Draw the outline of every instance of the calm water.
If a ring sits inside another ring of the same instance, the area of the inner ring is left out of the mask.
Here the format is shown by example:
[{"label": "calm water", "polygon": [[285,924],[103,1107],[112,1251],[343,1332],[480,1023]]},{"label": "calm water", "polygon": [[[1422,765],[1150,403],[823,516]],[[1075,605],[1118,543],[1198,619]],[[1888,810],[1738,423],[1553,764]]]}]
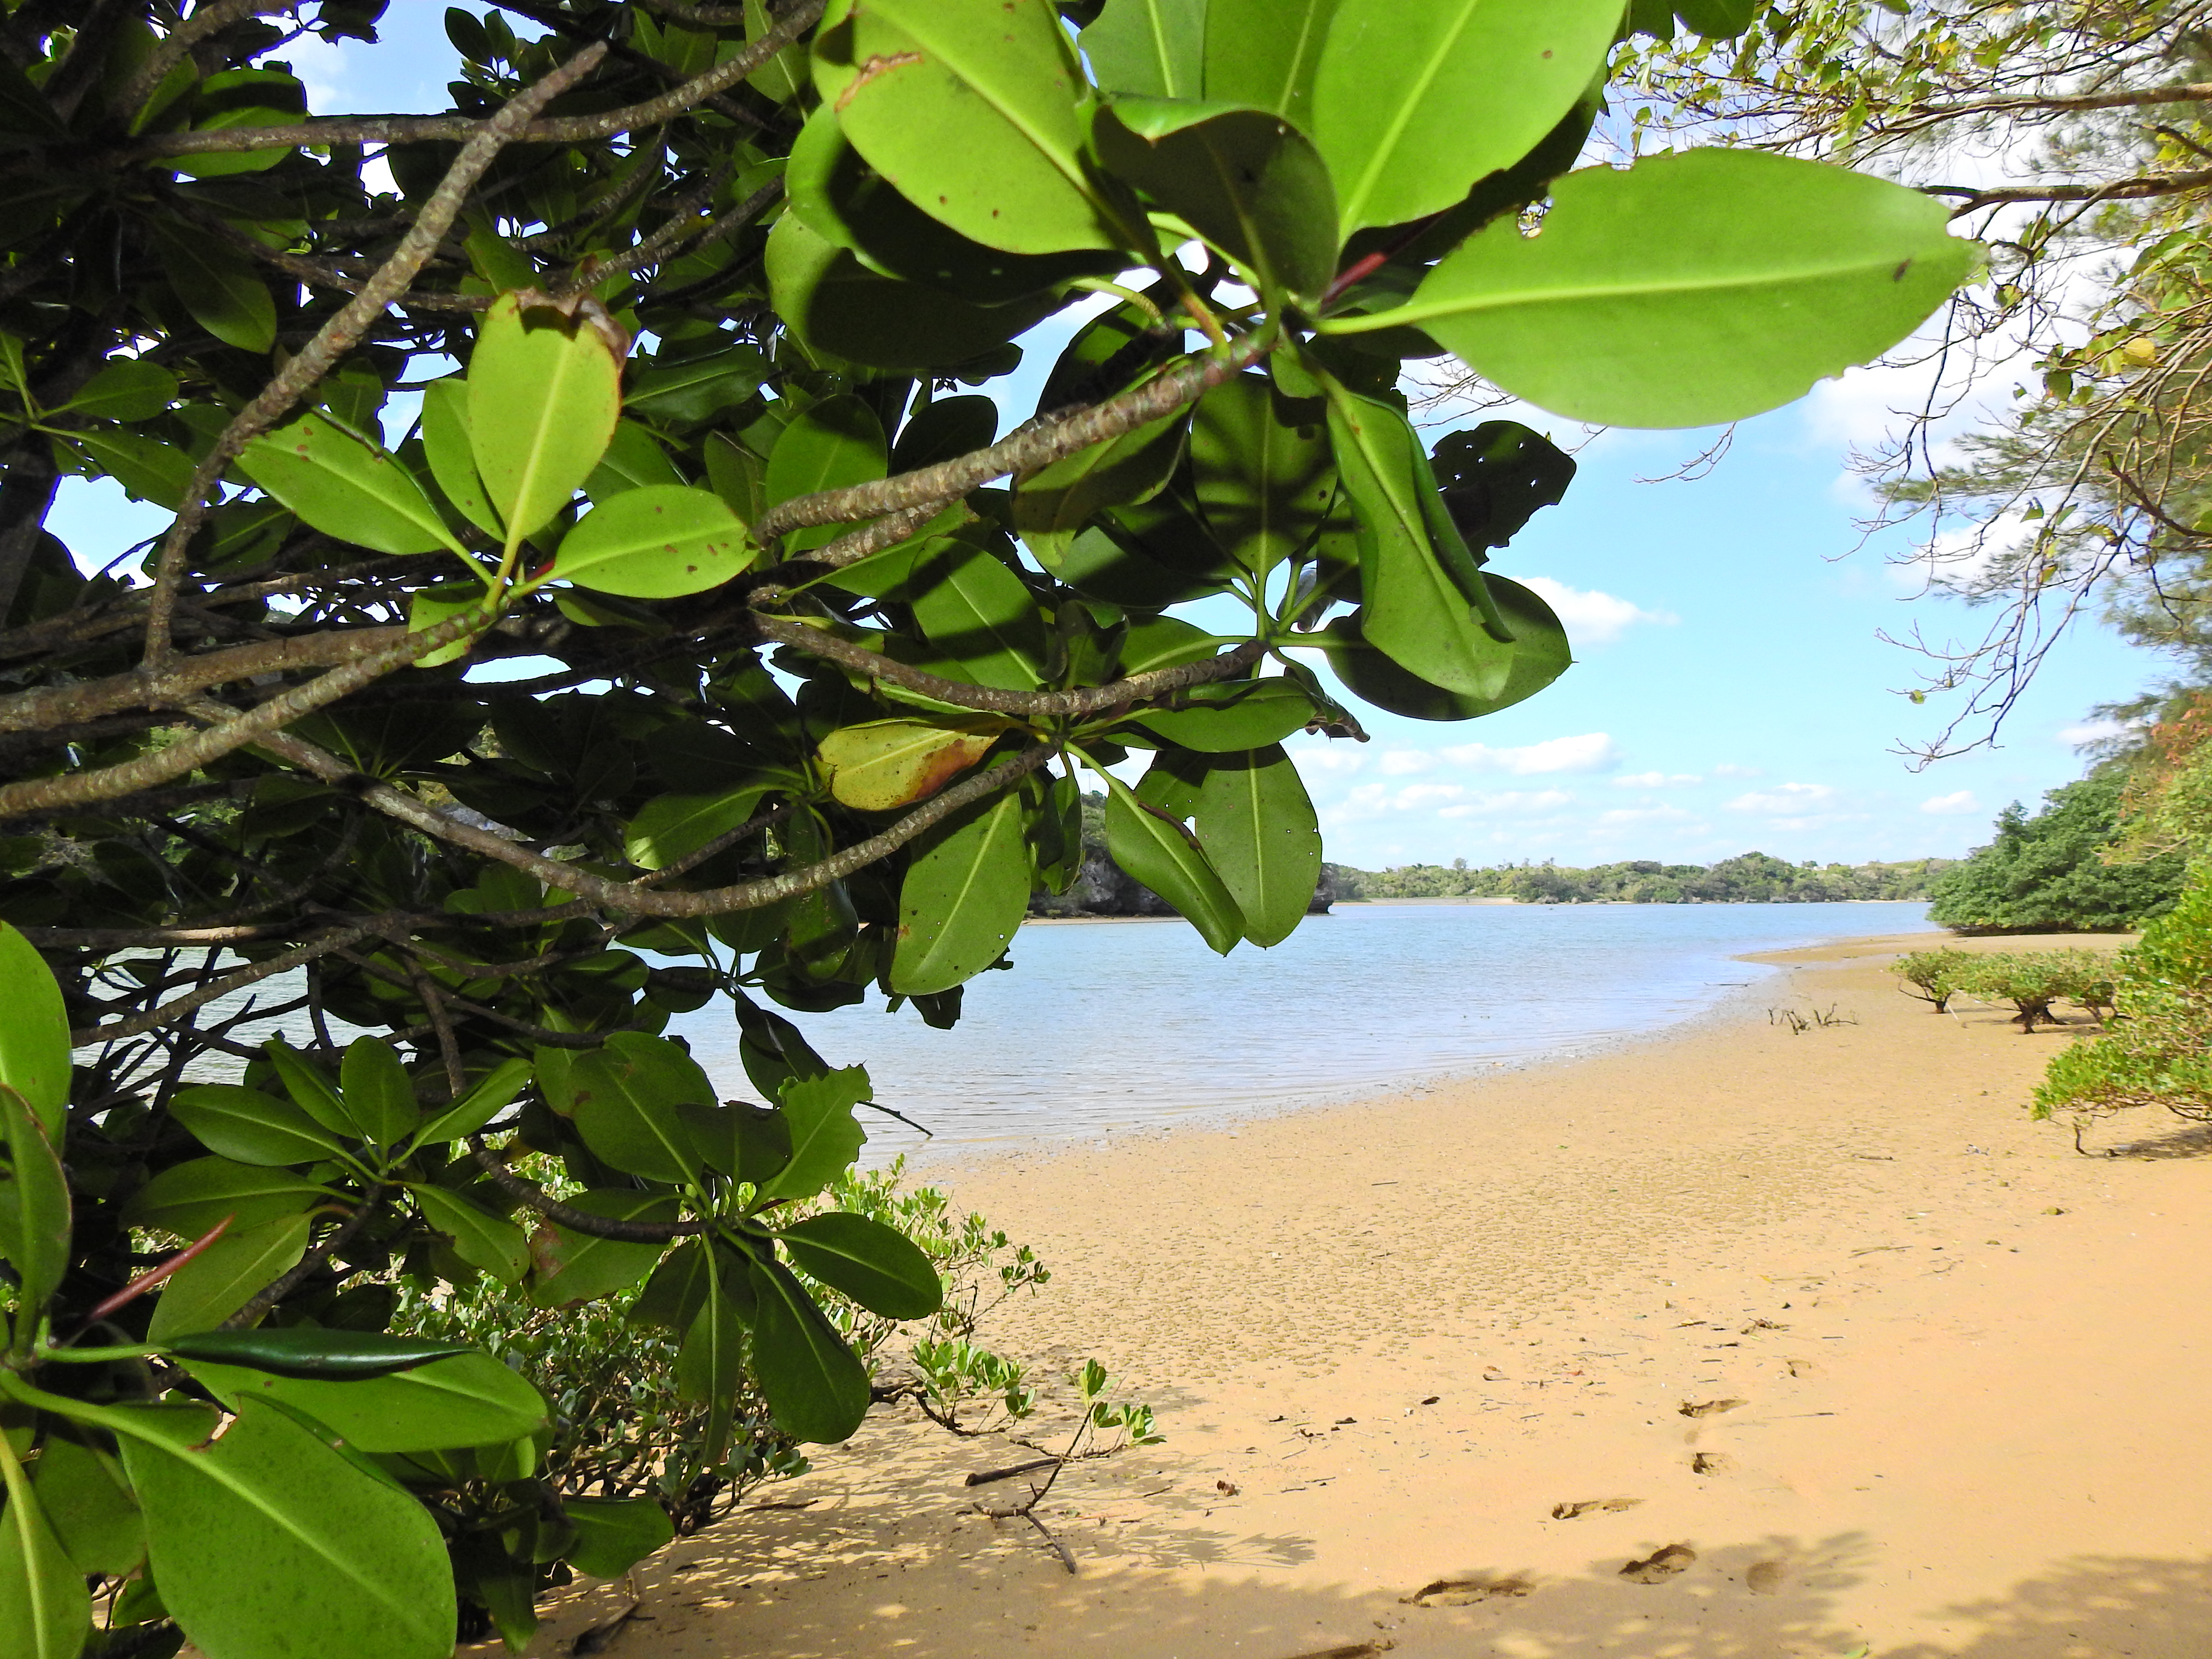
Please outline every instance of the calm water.
[{"label": "calm water", "polygon": [[[1164,1126],[1194,1115],[1277,1110],[1353,1097],[1416,1080],[1581,1052],[1692,1016],[1777,971],[1731,957],[1846,937],[1933,929],[1917,903],[1636,906],[1349,906],[1309,920],[1281,946],[1218,957],[1181,921],[1026,926],[1015,940],[1012,972],[987,973],[968,985],[963,1021],[951,1031],[930,1030],[909,1009],[887,1017],[881,1004],[794,1018],[832,1064],[866,1063],[880,1101],[933,1131],[931,1141],[896,1121],[867,1113],[870,1164],[902,1152],[929,1156],[987,1144],[1077,1139]],[[727,1095],[753,1095],[738,1060],[735,1022],[711,1006],[673,1023]]]}]

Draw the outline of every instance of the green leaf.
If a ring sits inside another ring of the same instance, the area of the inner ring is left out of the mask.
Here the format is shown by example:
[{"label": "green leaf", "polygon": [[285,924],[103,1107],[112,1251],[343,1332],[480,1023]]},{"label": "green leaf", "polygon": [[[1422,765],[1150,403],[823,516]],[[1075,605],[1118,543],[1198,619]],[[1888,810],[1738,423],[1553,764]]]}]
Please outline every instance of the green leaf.
[{"label": "green leaf", "polygon": [[383,1376],[472,1351],[470,1344],[311,1326],[187,1333],[168,1339],[164,1345],[173,1355],[189,1363],[204,1362],[298,1379],[349,1382]]},{"label": "green leaf", "polygon": [[314,1120],[336,1134],[350,1139],[361,1133],[334,1085],[322,1070],[307,1060],[280,1037],[271,1037],[262,1047],[291,1098]]},{"label": "green leaf", "polygon": [[578,1132],[596,1156],[626,1173],[677,1184],[700,1180],[704,1173],[698,1153],[677,1109],[680,1102],[714,1103],[714,1088],[695,1060],[676,1042],[637,1033],[618,1033],[610,1036],[605,1048],[577,1054],[572,1069],[573,1115]]},{"label": "green leaf", "polygon": [[[756,348],[740,343],[697,356],[672,362],[644,361],[634,365],[623,404],[626,410],[657,423],[680,428],[698,424],[744,403],[759,386],[769,365]],[[619,428],[615,445],[620,449],[623,440]],[[639,483],[658,481],[640,477]]]},{"label": "green leaf", "polygon": [[1311,698],[1296,681],[1279,676],[1257,680],[1220,682],[1193,687],[1170,696],[1164,705],[1133,715],[1128,723],[1179,747],[1209,752],[1240,751],[1273,744],[1311,723],[1319,714]]},{"label": "green leaf", "polygon": [[18,1337],[25,1339],[67,1272],[70,1257],[72,1213],[65,1170],[40,1120],[16,1091],[0,1084],[0,1147],[5,1150],[8,1167],[0,1175],[0,1255],[14,1269],[17,1282]]},{"label": "green leaf", "polygon": [[1316,811],[1291,759],[1278,744],[1213,757],[1209,762],[1193,822],[1200,846],[1245,920],[1245,936],[1257,946],[1269,947],[1291,935],[1309,910],[1321,872],[1322,842]]},{"label": "green leaf", "polygon": [[1266,375],[1243,374],[1215,386],[1200,399],[1194,412],[1190,448],[1190,491],[1214,541],[1245,569],[1262,576],[1305,548],[1318,531],[1337,489],[1337,474],[1322,404],[1285,398]]},{"label": "green leaf", "polygon": [[530,535],[554,519],[599,463],[612,439],[619,412],[623,356],[612,340],[586,321],[564,317],[547,305],[525,305],[523,295],[502,294],[483,316],[466,380],[471,443],[486,495],[514,538]]},{"label": "green leaf", "polygon": [[[550,1222],[540,1222],[531,1236],[532,1273],[528,1294],[542,1308],[594,1300],[631,1286],[647,1275],[667,1249],[665,1244],[615,1240],[573,1232]],[[626,1189],[608,1189],[576,1194],[562,1200],[571,1207],[607,1218],[669,1224],[677,1219],[677,1201],[670,1196]]]},{"label": "green leaf", "polygon": [[1205,48],[1208,21],[1208,0],[1109,0],[1096,21],[1081,32],[1081,45],[1099,88],[1110,94],[1167,99],[1195,100],[1204,96]]},{"label": "green leaf", "polygon": [[517,1058],[504,1060],[488,1074],[446,1108],[438,1109],[415,1133],[415,1145],[426,1146],[447,1142],[476,1133],[498,1115],[531,1079],[532,1069],[529,1062]]},{"label": "green leaf", "polygon": [[1108,507],[1149,500],[1169,483],[1183,457],[1189,411],[1179,409],[1118,437],[1089,446],[1021,477],[1013,496],[1012,526],[1042,561],[1054,557],[1097,513]]},{"label": "green leaf", "polygon": [[296,1213],[241,1230],[229,1231],[164,1282],[148,1327],[148,1340],[159,1342],[177,1335],[210,1331],[244,1307],[256,1295],[297,1264],[305,1254],[310,1231],[310,1217]]},{"label": "green leaf", "polygon": [[188,1370],[234,1409],[244,1411],[258,1400],[295,1408],[333,1430],[360,1452],[383,1454],[502,1444],[543,1429],[549,1420],[545,1401],[532,1385],[488,1352],[470,1351],[389,1374],[338,1380],[282,1375],[206,1361],[187,1361]]},{"label": "green leaf", "polygon": [[625,856],[641,869],[658,870],[678,862],[750,819],[772,786],[757,783],[712,793],[659,795],[647,803],[629,823],[624,839]]},{"label": "green leaf", "polygon": [[564,1516],[576,1528],[577,1537],[564,1557],[574,1570],[594,1577],[611,1579],[621,1577],[632,1565],[673,1541],[675,1529],[666,1510],[656,1497],[629,1498],[563,1497],[560,1507]]},{"label": "green leaf", "polygon": [[764,264],[776,313],[811,350],[872,367],[915,373],[931,372],[979,356],[1026,331],[1059,307],[1054,295],[990,307],[921,283],[896,281],[870,270],[855,255],[818,234],[794,213],[787,213],[770,231]]},{"label": "green leaf", "polygon": [[217,1156],[186,1161],[162,1171],[134,1193],[123,1208],[122,1218],[127,1225],[166,1231],[187,1238],[198,1238],[227,1216],[236,1228],[251,1227],[279,1217],[307,1212],[338,1196],[329,1189],[287,1170],[249,1166]]},{"label": "green leaf", "polygon": [[686,482],[658,439],[644,426],[627,418],[619,421],[607,453],[584,483],[585,493],[595,501],[602,501],[629,489],[649,486],[681,486]]},{"label": "green leaf", "polygon": [[848,1438],[865,1416],[871,1399],[867,1370],[789,1270],[779,1263],[752,1263],[748,1273],[757,1304],[752,1352],[754,1370],[776,1423],[796,1440],[831,1444]]},{"label": "green leaf", "polygon": [[[768,459],[764,497],[770,507],[795,497],[878,480],[886,475],[887,447],[881,422],[873,410],[856,396],[844,392],[810,406],[785,426]],[[840,533],[842,526],[825,525],[787,537],[787,546],[796,549],[818,545]]]},{"label": "green leaf", "polygon": [[900,888],[899,926],[888,983],[894,994],[921,995],[946,991],[988,968],[1003,956],[1025,915],[1031,882],[1022,801],[1012,790],[958,812],[919,840]]},{"label": "green leaf", "polygon": [[58,981],[38,952],[15,927],[0,921],[0,1004],[9,1010],[6,1020],[0,1020],[0,1085],[14,1089],[39,1119],[51,1139],[59,1139],[64,1132],[71,1067],[68,1020]]},{"label": "green leaf", "polygon": [[348,1655],[350,1659],[448,1659],[457,1616],[452,1571],[435,1522],[416,1498],[353,1462],[276,1407],[249,1398],[220,1438],[210,1438],[211,1414],[199,1408],[118,1407],[100,1411],[95,1420],[123,1435],[123,1459],[145,1512],[150,1572],[171,1614],[200,1650],[226,1659],[295,1659],[305,1651]]},{"label": "green leaf", "polygon": [[8,1651],[20,1659],[76,1659],[91,1630],[91,1603],[83,1573],[68,1554],[49,1519],[46,1508],[9,1449],[0,1447],[0,1474],[5,1476],[7,1504],[0,1514],[0,1632],[8,1632]]},{"label": "green leaf", "polygon": [[1407,304],[1381,316],[1419,325],[1488,380],[1545,409],[1580,420],[1630,426],[1688,427],[1738,419],[1794,400],[1820,378],[1871,360],[1905,337],[1972,271],[1978,245],[1947,234],[1947,208],[1923,193],[1838,167],[1748,151],[1715,149],[1648,158],[1626,173],[1595,167],[1559,179],[1540,234],[1524,238],[1509,220],[1475,235],[1433,269]]},{"label": "green leaf", "polygon": [[271,1167],[311,1164],[331,1157],[343,1149],[343,1142],[290,1100],[234,1085],[204,1085],[180,1091],[172,1103],[172,1115],[210,1151],[245,1164]]},{"label": "green leaf", "polygon": [[179,382],[175,374],[157,364],[137,359],[116,359],[93,375],[63,408],[90,418],[129,422],[149,421],[169,407],[179,397]]},{"label": "green leaf", "polygon": [[313,527],[342,541],[389,554],[421,554],[454,545],[422,486],[392,454],[348,434],[320,413],[310,413],[286,428],[249,441],[237,464],[252,482]]},{"label": "green leaf", "polygon": [[981,720],[952,727],[915,719],[897,718],[841,727],[824,737],[816,756],[836,801],[861,811],[889,811],[933,795],[986,754],[1006,725],[1003,720]]},{"label": "green leaf", "polygon": [[902,473],[956,458],[989,446],[998,434],[999,410],[994,400],[977,394],[939,398],[911,416],[899,432],[890,465],[891,473]]},{"label": "green leaf", "polygon": [[204,232],[187,234],[179,222],[157,216],[145,222],[161,250],[162,271],[179,301],[194,319],[222,343],[256,355],[269,353],[276,340],[276,312],[270,291],[246,258]]},{"label": "green leaf", "polygon": [[1477,718],[1523,700],[1553,682],[1571,664],[1571,651],[1563,629],[1544,600],[1521,585],[1492,574],[1484,578],[1516,640],[1510,666],[1504,688],[1491,697],[1472,697],[1431,685],[1365,644],[1358,614],[1338,617],[1310,640],[1328,650],[1330,668],[1357,696],[1393,713],[1430,720],[1458,721]]},{"label": "green leaf", "polygon": [[1126,785],[1109,773],[1100,773],[1109,790],[1105,817],[1108,851],[1116,865],[1162,898],[1195,926],[1212,950],[1226,955],[1244,934],[1245,922],[1239,908],[1190,831],[1176,818],[1148,809]]},{"label": "green leaf", "polygon": [[817,80],[853,146],[914,205],[974,240],[1017,253],[1121,246],[1122,240],[1099,211],[1083,165],[1080,100],[1085,86],[1050,0],[872,0],[816,37]]},{"label": "green leaf", "polygon": [[1044,630],[1036,599],[1019,577],[998,558],[971,541],[946,537],[924,562],[919,562],[910,585],[913,612],[929,643],[957,665],[958,676],[981,685],[1022,690],[1036,690],[1042,683],[1040,665],[1044,655]]},{"label": "green leaf", "polygon": [[410,1079],[388,1040],[366,1035],[355,1040],[345,1051],[341,1065],[341,1091],[349,1115],[361,1129],[363,1139],[379,1149],[393,1147],[414,1128],[421,1115]]},{"label": "green leaf", "polygon": [[528,1243],[520,1228],[465,1197],[427,1183],[410,1183],[410,1188],[429,1225],[451,1237],[455,1255],[504,1285],[519,1284],[529,1263]]},{"label": "green leaf", "polygon": [[100,428],[71,433],[64,444],[58,440],[58,454],[67,453],[63,470],[88,470],[91,476],[110,476],[133,498],[173,511],[189,487],[195,471],[192,458],[179,449],[143,434],[113,428]]},{"label": "green leaf", "polygon": [[1708,39],[1735,39],[1747,33],[1759,10],[1754,0],[1674,0],[1672,9],[1686,26]]},{"label": "green leaf", "polygon": [[673,1332],[680,1336],[690,1328],[710,1287],[706,1241],[694,1237],[678,1244],[662,1259],[634,1299],[625,1316],[629,1323]]},{"label": "green leaf", "polygon": [[852,1113],[854,1106],[870,1097],[870,1083],[864,1067],[848,1066],[811,1077],[787,1077],[780,1086],[779,1097],[790,1133],[791,1158],[776,1174],[759,1185],[755,1206],[774,1199],[803,1199],[822,1189],[853,1164],[867,1138]]},{"label": "green leaf", "polygon": [[[1495,697],[1510,672],[1510,647],[1487,630],[1475,604],[1482,577],[1443,512],[1426,456],[1404,414],[1388,404],[1332,386],[1329,411],[1332,446],[1358,525],[1365,639],[1424,680],[1472,697]],[[1439,520],[1449,537],[1438,539]]]},{"label": "green leaf", "polygon": [[567,580],[592,591],[637,599],[668,599],[701,592],[725,583],[750,567],[758,552],[744,524],[720,497],[709,489],[664,483],[626,489],[595,507],[563,538],[553,562],[538,575],[544,580]]},{"label": "green leaf", "polygon": [[1437,441],[1431,453],[1447,511],[1471,549],[1504,548],[1540,507],[1559,504],[1577,471],[1577,462],[1534,430],[1512,421],[1490,421],[1468,430],[1450,434]]},{"label": "green leaf", "polygon": [[709,1273],[707,1291],[679,1345],[674,1380],[680,1397],[699,1403],[727,1407],[743,1377],[743,1343],[750,1322],[746,1311],[719,1281],[719,1273]]},{"label": "green leaf", "polygon": [[57,1427],[50,1427],[29,1474],[32,1485],[62,1546],[80,1573],[120,1577],[133,1571],[144,1558],[145,1542],[143,1518],[118,1459]]},{"label": "green leaf", "polygon": [[[464,583],[446,586],[415,590],[407,597],[410,634],[423,632],[483,605],[487,591],[480,585]],[[431,650],[415,659],[418,667],[434,667],[462,659],[471,653],[483,629],[497,618],[487,614],[481,627],[472,629],[451,643]]]},{"label": "green leaf", "polygon": [[942,1285],[933,1261],[903,1233],[878,1221],[851,1212],[830,1212],[806,1218],[778,1233],[793,1263],[801,1271],[881,1316],[902,1320],[927,1318],[942,1306]]},{"label": "green leaf", "polygon": [[1316,70],[1340,0],[1211,0],[1205,12],[1204,95],[1208,100],[1251,106],[1285,117],[1304,131],[1312,131],[1311,93]]},{"label": "green leaf", "polygon": [[1338,248],[1335,196],[1328,169],[1310,140],[1280,114],[1218,103],[1195,105],[1148,99],[1124,99],[1113,103],[1094,123],[1094,141],[1103,165],[1160,208],[1177,216],[1252,276],[1255,286],[1267,294],[1318,297],[1334,277]]},{"label": "green leaf", "polygon": [[477,465],[471,437],[467,383],[462,376],[447,376],[425,387],[420,427],[425,457],[441,492],[470,522],[495,538],[504,537],[501,519],[486,495]]},{"label": "green leaf", "polygon": [[1344,236],[1364,227],[1404,223],[1450,207],[1485,175],[1510,167],[1535,146],[1578,100],[1604,61],[1622,14],[1622,0],[1554,0],[1535,6],[1521,0],[1341,0],[1316,70],[1311,131],[1336,185]]}]

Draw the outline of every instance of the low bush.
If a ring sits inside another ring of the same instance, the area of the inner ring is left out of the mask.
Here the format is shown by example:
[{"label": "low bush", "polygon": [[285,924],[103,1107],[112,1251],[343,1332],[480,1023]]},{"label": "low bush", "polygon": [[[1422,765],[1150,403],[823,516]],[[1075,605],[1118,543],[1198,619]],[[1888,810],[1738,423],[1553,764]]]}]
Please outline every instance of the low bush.
[{"label": "low bush", "polygon": [[1888,966],[1903,981],[1899,990],[1929,1002],[1936,1013],[1947,1012],[1949,999],[1957,991],[1956,973],[1960,965],[1971,960],[1972,953],[1948,947],[1911,952]]},{"label": "low bush", "polygon": [[2011,1003],[2017,1011],[2013,1019],[2028,1035],[2039,1022],[2054,1026],[2063,1024],[2052,1012],[2052,1004],[2063,1000],[2075,1001],[2098,1016],[2111,1006],[2113,992],[2113,969],[2111,958],[2092,951],[2069,950],[2042,952],[1960,953],[1961,959],[1944,977],[1951,994],[1962,993],[1986,1001]]},{"label": "low bush", "polygon": [[2033,1099],[2032,1115],[2040,1121],[2066,1111],[2071,1117],[2078,1149],[2084,1127],[2094,1119],[2134,1106],[2160,1105],[2188,1120],[2212,1122],[2212,863],[2197,864],[2176,908],[2148,927],[2139,945],[2119,954],[2112,1001],[2115,1016],[2105,1035],[2056,1056]]}]

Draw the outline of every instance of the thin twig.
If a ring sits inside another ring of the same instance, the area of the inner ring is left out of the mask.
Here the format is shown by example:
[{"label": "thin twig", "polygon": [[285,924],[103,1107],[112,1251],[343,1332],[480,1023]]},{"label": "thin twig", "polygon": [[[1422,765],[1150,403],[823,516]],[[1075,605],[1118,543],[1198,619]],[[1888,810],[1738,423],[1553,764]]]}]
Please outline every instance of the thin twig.
[{"label": "thin twig", "polygon": [[381,1183],[371,1182],[351,1214],[316,1244],[307,1249],[297,1264],[259,1291],[236,1312],[221,1322],[220,1329],[242,1329],[252,1326],[324,1265],[331,1255],[357,1236],[380,1206],[385,1189]]},{"label": "thin twig", "polygon": [[564,1204],[545,1194],[542,1188],[512,1171],[478,1137],[471,1137],[467,1143],[473,1159],[494,1183],[532,1211],[559,1225],[587,1236],[636,1243],[664,1243],[705,1232],[711,1224],[704,1220],[660,1224],[622,1220],[599,1216]]}]

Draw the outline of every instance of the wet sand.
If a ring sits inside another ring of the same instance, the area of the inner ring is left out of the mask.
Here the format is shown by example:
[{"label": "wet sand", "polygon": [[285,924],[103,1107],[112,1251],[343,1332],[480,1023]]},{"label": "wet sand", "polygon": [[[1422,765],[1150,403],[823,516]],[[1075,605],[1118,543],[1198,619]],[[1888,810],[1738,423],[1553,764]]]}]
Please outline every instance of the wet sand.
[{"label": "wet sand", "polygon": [[[2204,1143],[2170,1117],[2136,1115],[2092,1139],[2127,1156],[2085,1159],[2022,1106],[2048,1055],[2077,1032],[2020,1034],[1994,1009],[1939,1016],[1899,994],[1880,963],[1926,938],[1823,946],[1755,991],[1758,1002],[1611,1054],[1340,1108],[975,1163],[931,1176],[1045,1257],[1053,1284],[999,1316],[981,1339],[1049,1378],[1095,1354],[1158,1414],[1164,1443],[1069,1468],[1036,1512],[1079,1565],[1072,1577],[1035,1529],[975,1512],[1022,1496],[1019,1481],[969,1490],[961,1478],[1030,1455],[999,1439],[959,1440],[902,1411],[879,1409],[856,1440],[641,1569],[647,1607],[608,1650],[648,1659],[1026,1654],[1152,1659],[1381,1653],[1527,1659],[1598,1654],[1669,1659],[2199,1659],[2212,1650],[2211,1220]],[[577,1632],[626,1602],[616,1586],[550,1598],[536,1654],[568,1653]],[[1026,1432],[1049,1445],[1067,1433],[1066,1391],[1055,1388]],[[1794,1033],[1767,1006],[1855,1020]]]}]

